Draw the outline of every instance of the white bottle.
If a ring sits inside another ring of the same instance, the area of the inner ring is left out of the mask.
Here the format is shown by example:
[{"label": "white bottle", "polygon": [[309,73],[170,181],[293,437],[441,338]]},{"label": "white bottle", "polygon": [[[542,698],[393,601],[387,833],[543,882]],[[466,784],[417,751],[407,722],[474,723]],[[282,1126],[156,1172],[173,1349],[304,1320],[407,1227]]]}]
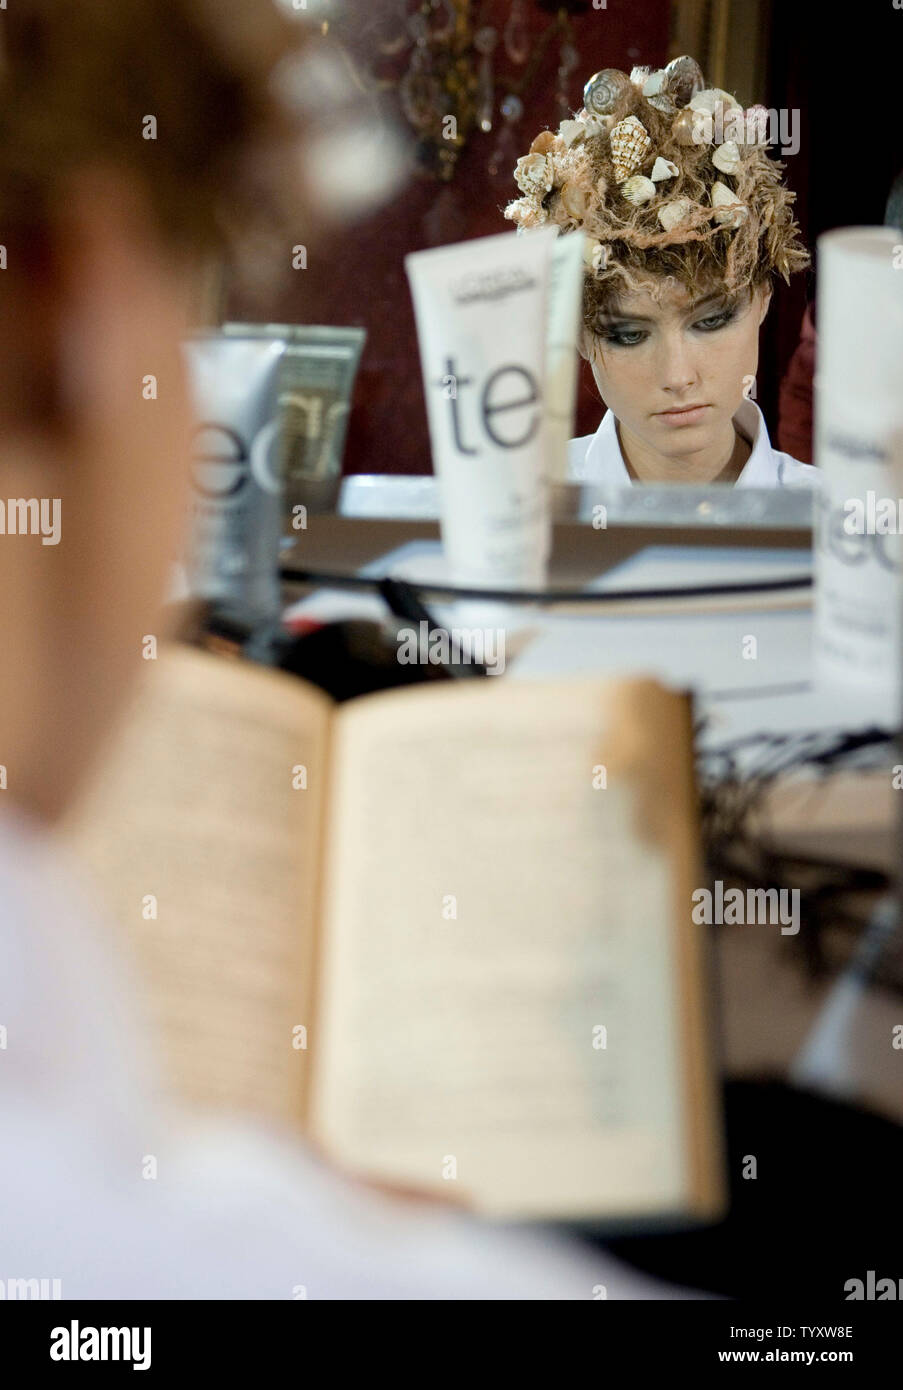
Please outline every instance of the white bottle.
[{"label": "white bottle", "polygon": [[820,494],[816,494],[814,650],[816,674],[820,684],[871,692],[874,713],[896,724],[900,706],[899,671],[903,624],[898,528],[892,518],[898,511],[900,485],[892,459],[894,434],[903,424],[903,233],[891,227],[866,226],[836,229],[818,238],[817,345],[814,423],[814,460],[822,473]]}]

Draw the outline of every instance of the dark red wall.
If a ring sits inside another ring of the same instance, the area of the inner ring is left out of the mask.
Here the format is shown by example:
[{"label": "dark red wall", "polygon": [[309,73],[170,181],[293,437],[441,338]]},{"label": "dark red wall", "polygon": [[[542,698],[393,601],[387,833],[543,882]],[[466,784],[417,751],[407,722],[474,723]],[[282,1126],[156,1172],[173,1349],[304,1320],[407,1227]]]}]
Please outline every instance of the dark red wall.
[{"label": "dark red wall", "polygon": [[[295,322],[363,325],[369,333],[355,390],[344,464],[345,472],[428,473],[432,469],[413,308],[402,258],[408,251],[514,230],[501,214],[506,202],[519,195],[512,174],[515,158],[526,153],[535,134],[547,125],[557,126],[554,97],[559,44],[548,46],[521,122],[515,128],[516,144],[511,166],[492,179],[486,168],[499,131],[475,134],[461,156],[454,179],[446,185],[417,178],[376,215],[345,233],[330,246],[327,266],[295,276],[284,292],[277,310],[264,314],[260,307],[232,301],[229,313],[235,317],[269,317]],[[660,67],[667,59],[669,5],[666,0],[647,1],[590,10],[574,19],[576,42],[582,60],[570,79],[572,110],[581,108],[583,83],[603,66],[629,70],[636,63]],[[602,412],[589,371],[580,383],[577,433],[589,433],[597,427]],[[529,3],[525,11],[532,34],[541,35],[553,17]],[[501,29],[509,13],[508,0],[488,0],[489,21]],[[498,62],[499,71],[516,75],[519,71],[503,53]]]}]

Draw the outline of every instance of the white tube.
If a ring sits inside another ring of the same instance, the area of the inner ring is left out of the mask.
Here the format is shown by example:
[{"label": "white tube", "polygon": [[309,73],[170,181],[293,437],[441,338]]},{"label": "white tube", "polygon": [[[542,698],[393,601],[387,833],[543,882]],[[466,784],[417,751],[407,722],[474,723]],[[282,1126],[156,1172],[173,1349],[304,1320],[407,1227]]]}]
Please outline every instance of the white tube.
[{"label": "white tube", "polygon": [[514,231],[410,254],[404,258],[415,308],[434,469],[439,480],[441,534],[452,583],[482,588],[532,588],[545,586],[551,537],[547,461],[548,428],[545,414],[546,330],[551,254],[558,230],[550,226],[520,237]]},{"label": "white tube", "polygon": [[568,477],[568,444],[574,434],[578,372],[578,337],[582,315],[582,292],[584,273],[584,250],[587,239],[583,232],[571,232],[557,237],[553,246],[548,308],[547,341],[547,379],[546,394],[548,439],[547,452],[549,481],[555,483],[567,482]]},{"label": "white tube", "polygon": [[899,485],[892,462],[891,440],[895,429],[903,425],[903,267],[897,268],[901,252],[901,233],[890,227],[865,226],[836,229],[818,238],[817,367],[815,379],[815,461],[822,473],[822,487],[816,501],[814,643],[816,670],[821,682],[871,690],[892,720],[899,710],[899,655],[902,633],[898,535],[887,529],[889,507],[879,508],[880,500],[897,502]]}]

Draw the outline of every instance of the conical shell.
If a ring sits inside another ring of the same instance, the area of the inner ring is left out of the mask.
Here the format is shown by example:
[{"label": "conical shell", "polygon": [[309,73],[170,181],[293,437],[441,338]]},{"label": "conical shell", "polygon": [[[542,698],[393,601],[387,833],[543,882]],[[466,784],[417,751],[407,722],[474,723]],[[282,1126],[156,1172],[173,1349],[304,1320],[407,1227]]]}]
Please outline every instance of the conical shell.
[{"label": "conical shell", "polygon": [[672,178],[678,175],[679,171],[678,167],[674,162],[659,156],[656,160],[649,177],[654,182]]},{"label": "conical shell", "polygon": [[737,143],[731,140],[719,146],[712,155],[712,162],[715,167],[726,174],[733,175],[740,169],[741,163],[740,151]]},{"label": "conical shell", "polygon": [[637,170],[647,157],[652,148],[651,138],[639,120],[631,115],[618,122],[610,131],[610,142],[616,181],[620,182],[626,179]]},{"label": "conical shell", "polygon": [[659,209],[658,216],[660,223],[666,231],[670,231],[686,220],[693,210],[694,204],[687,198],[678,198],[666,204]]}]

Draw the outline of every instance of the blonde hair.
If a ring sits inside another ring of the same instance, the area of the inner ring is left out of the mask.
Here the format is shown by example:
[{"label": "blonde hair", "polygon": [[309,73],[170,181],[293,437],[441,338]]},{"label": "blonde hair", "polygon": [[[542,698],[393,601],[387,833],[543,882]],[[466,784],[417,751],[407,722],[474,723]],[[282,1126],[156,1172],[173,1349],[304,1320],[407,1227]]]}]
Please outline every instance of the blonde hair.
[{"label": "blonde hair", "polygon": [[[509,204],[503,214],[521,229],[552,223],[564,234],[581,229],[589,237],[584,279],[584,321],[591,330],[597,315],[623,292],[647,291],[657,301],[667,289],[681,285],[693,298],[720,288],[733,295],[754,290],[811,264],[791,211],[795,196],[782,182],[783,163],[768,157],[753,112],[743,113],[731,95],[711,88],[696,93],[688,106],[668,95],[668,68],[650,84],[647,69],[635,69],[631,77],[612,69],[601,75],[607,99],[603,116],[582,110],[573,121],[563,122],[558,132],[542,131],[514,172],[523,196]],[[727,125],[738,151],[708,142],[705,112]],[[611,143],[612,130],[627,119],[621,131],[633,137],[635,154],[628,158],[628,176]],[[713,161],[719,150],[731,173],[724,172]],[[624,190],[647,199],[633,203]],[[659,88],[648,98],[642,88]]]}]

